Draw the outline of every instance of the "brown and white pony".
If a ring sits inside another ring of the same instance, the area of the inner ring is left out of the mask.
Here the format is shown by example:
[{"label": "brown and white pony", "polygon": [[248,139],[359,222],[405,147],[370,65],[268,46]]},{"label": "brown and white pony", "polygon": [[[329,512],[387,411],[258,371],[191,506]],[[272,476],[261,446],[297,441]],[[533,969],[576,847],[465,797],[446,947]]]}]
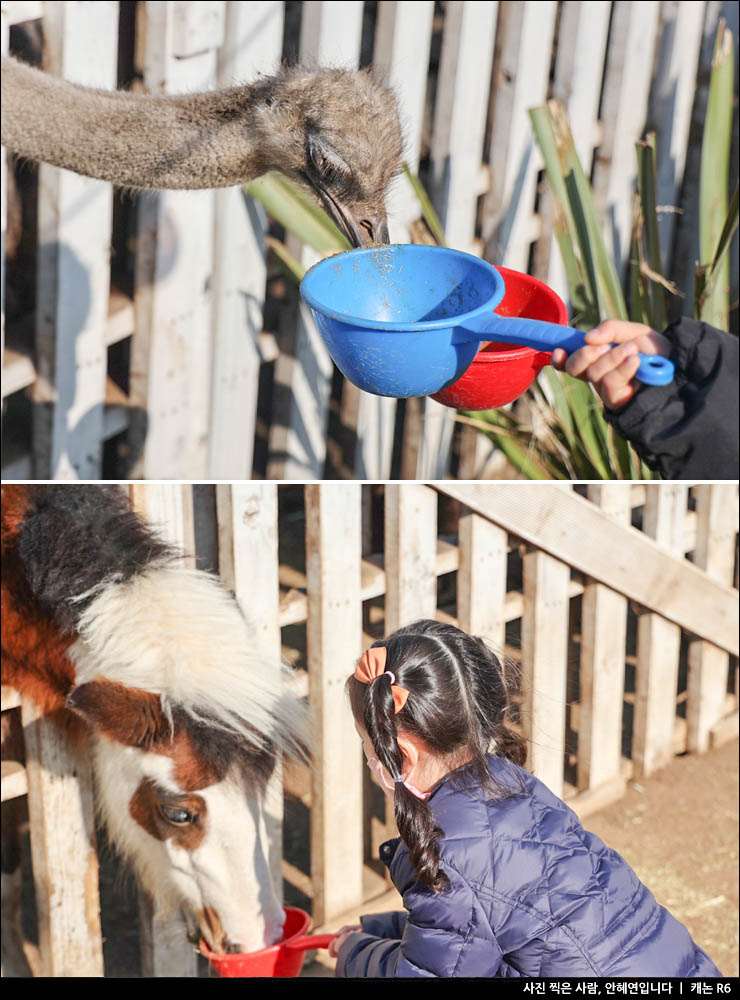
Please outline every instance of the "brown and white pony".
[{"label": "brown and white pony", "polygon": [[[255,654],[250,629],[234,599],[213,575],[177,566],[174,553],[130,509],[125,494],[116,486],[54,485],[5,485],[2,489],[2,681],[36,702],[47,715],[55,717],[93,760],[97,808],[115,846],[128,859],[160,913],[182,909],[193,940],[203,936],[213,951],[252,950],[279,939],[284,915],[269,875],[261,805],[266,784],[279,754],[304,755],[305,719],[301,705],[286,693],[278,670]],[[4,853],[4,880],[18,860],[11,837]]]}]

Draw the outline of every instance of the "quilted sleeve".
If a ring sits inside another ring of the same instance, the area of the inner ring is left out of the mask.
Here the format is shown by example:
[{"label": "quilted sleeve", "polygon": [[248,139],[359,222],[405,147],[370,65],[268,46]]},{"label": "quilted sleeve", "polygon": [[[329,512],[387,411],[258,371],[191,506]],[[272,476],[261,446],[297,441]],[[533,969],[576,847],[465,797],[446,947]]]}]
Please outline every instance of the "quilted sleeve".
[{"label": "quilted sleeve", "polygon": [[400,940],[393,941],[363,933],[351,935],[340,950],[336,976],[385,978],[390,977],[498,977],[519,975],[502,958],[502,953],[490,929],[488,919],[474,893],[461,876],[445,866],[451,881],[449,889],[438,895],[416,884],[403,895],[408,917]]}]

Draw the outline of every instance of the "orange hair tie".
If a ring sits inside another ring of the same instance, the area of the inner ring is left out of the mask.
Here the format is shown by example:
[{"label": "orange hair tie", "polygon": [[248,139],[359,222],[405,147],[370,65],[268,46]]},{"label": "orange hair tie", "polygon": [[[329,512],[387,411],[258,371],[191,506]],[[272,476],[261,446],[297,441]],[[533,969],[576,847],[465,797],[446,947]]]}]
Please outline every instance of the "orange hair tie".
[{"label": "orange hair tie", "polygon": [[[362,656],[358,662],[353,676],[362,683],[369,684],[384,673],[387,656],[386,646],[369,648]],[[408,690],[394,684],[395,676],[389,671],[392,692],[396,715],[404,706],[409,694]]]}]

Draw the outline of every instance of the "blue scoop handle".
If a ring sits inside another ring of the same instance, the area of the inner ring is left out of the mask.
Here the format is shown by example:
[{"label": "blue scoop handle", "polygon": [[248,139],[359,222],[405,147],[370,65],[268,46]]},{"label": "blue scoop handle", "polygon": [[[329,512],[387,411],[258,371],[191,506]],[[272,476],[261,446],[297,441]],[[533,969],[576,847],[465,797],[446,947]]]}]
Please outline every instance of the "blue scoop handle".
[{"label": "blue scoop handle", "polygon": [[[500,341],[547,351],[562,347],[569,355],[585,345],[585,335],[583,331],[558,324],[518,317],[507,317],[489,313],[484,316],[465,323],[464,327],[458,327],[459,332],[467,339]],[[634,378],[647,385],[666,385],[674,380],[674,365],[669,359],[659,355],[650,355],[639,353],[640,364]]]}]

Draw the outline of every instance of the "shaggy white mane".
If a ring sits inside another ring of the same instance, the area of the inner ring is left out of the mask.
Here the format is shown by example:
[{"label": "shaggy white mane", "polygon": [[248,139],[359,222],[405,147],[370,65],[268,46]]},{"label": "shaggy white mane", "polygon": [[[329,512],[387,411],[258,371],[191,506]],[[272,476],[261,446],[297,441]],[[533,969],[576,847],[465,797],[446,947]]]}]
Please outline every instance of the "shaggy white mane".
[{"label": "shaggy white mane", "polygon": [[105,583],[79,621],[79,639],[69,651],[76,665],[78,685],[100,677],[160,695],[164,711],[169,715],[177,705],[195,718],[237,733],[259,747],[269,738],[278,750],[297,755],[307,739],[306,712],[285,686],[287,668],[259,653],[253,634],[236,601],[215,577],[203,571],[156,565],[127,581]]}]

